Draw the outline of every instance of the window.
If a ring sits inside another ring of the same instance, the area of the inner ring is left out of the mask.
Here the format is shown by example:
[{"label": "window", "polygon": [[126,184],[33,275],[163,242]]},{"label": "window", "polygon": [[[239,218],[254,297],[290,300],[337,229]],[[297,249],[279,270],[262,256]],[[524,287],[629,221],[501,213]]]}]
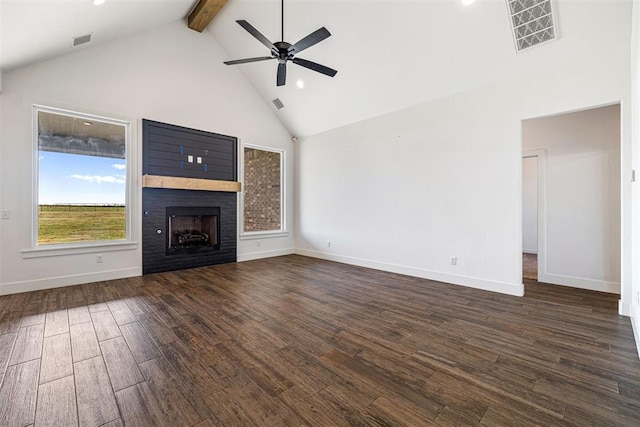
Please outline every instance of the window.
[{"label": "window", "polygon": [[255,233],[278,232],[284,231],[283,184],[283,164],[284,155],[282,151],[251,146],[244,146],[243,154],[244,160],[243,195],[243,233]]},{"label": "window", "polygon": [[124,241],[128,239],[127,172],[127,151],[129,131],[129,122],[54,109],[46,107],[34,106],[37,184],[34,232],[36,246]]}]

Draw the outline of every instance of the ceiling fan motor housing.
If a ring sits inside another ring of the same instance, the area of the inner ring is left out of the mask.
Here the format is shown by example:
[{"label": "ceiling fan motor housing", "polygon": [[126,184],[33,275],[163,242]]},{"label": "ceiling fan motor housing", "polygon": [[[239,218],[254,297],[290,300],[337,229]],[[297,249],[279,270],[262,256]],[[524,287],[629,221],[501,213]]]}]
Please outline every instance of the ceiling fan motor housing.
[{"label": "ceiling fan motor housing", "polygon": [[274,57],[275,55],[280,63],[285,62],[293,58],[293,54],[289,52],[289,48],[293,45],[287,42],[282,41],[274,43],[276,50],[273,51]]}]

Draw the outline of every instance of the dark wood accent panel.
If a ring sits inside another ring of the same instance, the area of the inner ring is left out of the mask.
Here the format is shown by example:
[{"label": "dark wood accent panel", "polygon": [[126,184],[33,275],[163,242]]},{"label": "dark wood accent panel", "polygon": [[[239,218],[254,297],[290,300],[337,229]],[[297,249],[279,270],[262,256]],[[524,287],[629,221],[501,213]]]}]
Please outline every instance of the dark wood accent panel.
[{"label": "dark wood accent panel", "polygon": [[[163,123],[143,119],[143,174],[231,181],[237,181],[237,138],[229,136]],[[188,160],[192,155],[192,162]],[[202,160],[198,163],[198,158]]]},{"label": "dark wood accent panel", "polygon": [[[288,256],[247,262],[216,265],[0,298],[0,311],[13,313],[12,321],[29,325],[0,335],[0,343],[20,354],[14,359],[37,358],[4,367],[14,357],[0,346],[0,425],[52,424],[56,425],[137,426],[298,426],[401,425],[636,426],[640,417],[640,364],[629,319],[615,314],[616,295],[525,282],[525,298],[520,298],[298,256]],[[38,315],[72,308],[84,308],[95,320],[70,325],[74,370],[68,371],[68,334],[44,337],[45,317]],[[107,332],[98,335],[117,336],[97,343],[96,328]],[[55,353],[67,361],[54,364]],[[76,360],[78,353],[93,357]]]}]

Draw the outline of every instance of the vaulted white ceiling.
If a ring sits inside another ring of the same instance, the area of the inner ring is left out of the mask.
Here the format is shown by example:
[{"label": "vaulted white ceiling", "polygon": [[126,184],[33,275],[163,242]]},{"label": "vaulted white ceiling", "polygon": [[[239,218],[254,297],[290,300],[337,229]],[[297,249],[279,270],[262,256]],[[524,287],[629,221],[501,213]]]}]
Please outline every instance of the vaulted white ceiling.
[{"label": "vaulted white ceiling", "polygon": [[[286,87],[276,87],[276,61],[269,61],[233,66],[238,73],[242,73],[293,135],[307,136],[504,79],[524,68],[540,66],[545,61],[545,51],[559,49],[580,25],[594,25],[582,16],[567,12],[568,4],[583,3],[579,10],[588,10],[604,3],[629,3],[629,0],[555,0],[561,38],[557,41],[516,55],[505,0],[479,0],[467,7],[457,0],[284,0],[284,39],[292,44],[323,25],[333,34],[329,38],[301,53],[300,57],[337,69],[338,73],[333,79],[289,63]],[[93,6],[90,0],[1,0],[1,66],[5,71],[70,52],[72,37],[93,32],[91,46],[186,17],[198,0],[108,0],[102,6]],[[280,41],[280,0],[230,0],[201,36],[215,38],[228,55],[224,60],[269,55],[267,49],[236,23],[236,19],[245,19],[272,41]],[[614,25],[619,16],[604,16],[598,11],[600,22]],[[277,111],[270,101],[278,97],[286,107]],[[295,84],[298,80],[305,82],[302,90]]]},{"label": "vaulted white ceiling", "polygon": [[[184,18],[189,14],[197,0],[107,0],[105,4],[95,7],[90,0],[0,0],[0,67],[4,72],[26,65],[69,53],[78,49],[86,48]],[[91,43],[72,49],[72,38],[89,34],[93,35]]]},{"label": "vaulted white ceiling", "polygon": [[[292,43],[324,25],[333,35],[298,56],[339,70],[333,79],[289,63],[287,85],[276,88],[276,63],[271,61],[234,66],[244,73],[267,102],[277,97],[284,103],[285,108],[275,112],[294,135],[309,135],[397,110],[467,89],[504,76],[516,65],[516,55],[510,31],[505,0],[479,0],[470,7],[464,7],[460,0],[384,1],[285,1],[285,40]],[[280,1],[232,0],[218,16],[209,30],[233,59],[263,55],[268,50],[235,23],[235,19],[246,19],[271,40],[280,40]],[[299,79],[304,81],[304,89],[299,89],[295,83]]]}]

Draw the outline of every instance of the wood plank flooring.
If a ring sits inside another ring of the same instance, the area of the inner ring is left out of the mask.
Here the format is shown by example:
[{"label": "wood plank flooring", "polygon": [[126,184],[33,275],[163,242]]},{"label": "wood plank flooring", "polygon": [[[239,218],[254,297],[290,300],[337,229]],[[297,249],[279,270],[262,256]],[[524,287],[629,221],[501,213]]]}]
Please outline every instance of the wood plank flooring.
[{"label": "wood plank flooring", "polygon": [[298,256],[286,256],[0,297],[0,426],[225,426],[474,425],[625,426],[640,425],[640,364],[629,319],[615,314],[615,296],[527,283],[527,297],[519,298]]}]

